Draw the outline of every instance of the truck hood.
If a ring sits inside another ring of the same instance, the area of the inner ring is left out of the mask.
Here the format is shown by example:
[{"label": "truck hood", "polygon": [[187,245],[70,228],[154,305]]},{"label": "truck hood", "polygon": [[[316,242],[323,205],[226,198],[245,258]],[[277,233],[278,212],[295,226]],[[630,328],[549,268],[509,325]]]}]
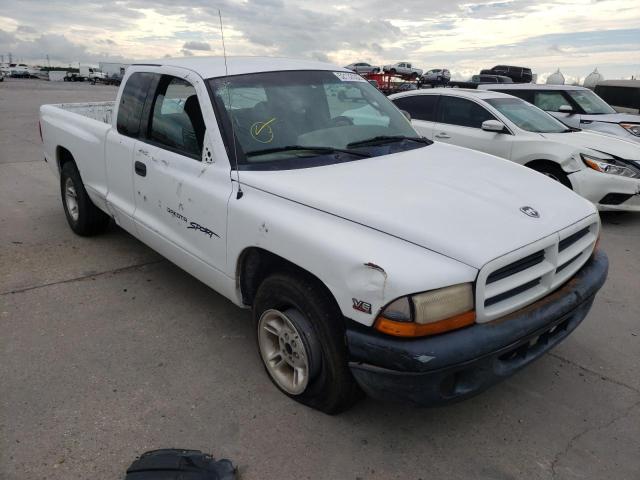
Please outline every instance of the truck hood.
[{"label": "truck hood", "polygon": [[640,123],[640,119],[637,115],[622,113],[616,113],[612,114],[580,114],[580,121],[589,121],[609,123],[623,123],[627,122],[632,123]]},{"label": "truck hood", "polygon": [[583,150],[588,149],[593,150],[592,154],[596,155],[600,152],[624,159],[633,160],[640,160],[640,145],[634,142],[628,141],[622,138],[602,133],[586,131],[578,131],[580,132],[557,133],[548,133],[540,134],[545,138],[560,143],[573,146]]},{"label": "truck hood", "polygon": [[[319,167],[278,171],[242,171],[242,184],[259,189],[402,239],[478,268],[493,259],[560,230],[596,212],[593,205],[557,182],[531,170],[506,160],[464,148],[438,143],[425,147],[393,154]],[[519,210],[528,205],[539,212],[541,218],[532,218]]]}]

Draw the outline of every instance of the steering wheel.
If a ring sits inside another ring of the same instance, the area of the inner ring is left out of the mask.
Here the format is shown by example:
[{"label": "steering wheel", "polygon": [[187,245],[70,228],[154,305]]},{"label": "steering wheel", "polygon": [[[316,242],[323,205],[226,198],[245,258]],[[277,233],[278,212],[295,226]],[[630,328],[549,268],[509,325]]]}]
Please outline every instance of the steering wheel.
[{"label": "steering wheel", "polygon": [[353,119],[343,115],[341,115],[331,119],[329,123],[330,123],[331,126],[338,127],[343,126],[354,125]]}]

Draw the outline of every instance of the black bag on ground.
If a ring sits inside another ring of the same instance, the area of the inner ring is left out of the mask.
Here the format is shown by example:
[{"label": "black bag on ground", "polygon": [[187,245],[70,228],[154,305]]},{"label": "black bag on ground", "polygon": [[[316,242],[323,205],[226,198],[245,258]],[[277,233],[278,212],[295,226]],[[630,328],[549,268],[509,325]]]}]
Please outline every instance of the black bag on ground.
[{"label": "black bag on ground", "polygon": [[231,461],[226,459],[216,460],[211,456],[196,450],[168,449],[162,449],[146,452],[133,462],[126,472],[125,480],[236,480],[236,470]]}]

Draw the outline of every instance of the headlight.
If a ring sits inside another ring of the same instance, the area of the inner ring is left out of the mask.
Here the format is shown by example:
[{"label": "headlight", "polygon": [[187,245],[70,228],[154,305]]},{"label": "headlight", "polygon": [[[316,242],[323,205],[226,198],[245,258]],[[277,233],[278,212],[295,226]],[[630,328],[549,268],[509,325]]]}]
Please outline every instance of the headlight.
[{"label": "headlight", "polygon": [[586,165],[596,171],[609,174],[622,176],[630,178],[640,178],[640,171],[632,168],[624,163],[614,159],[603,159],[583,154],[581,154],[581,158]]},{"label": "headlight", "polygon": [[373,327],[382,333],[402,337],[417,337],[438,334],[473,324],[475,320],[473,289],[472,283],[465,283],[400,298],[395,300],[382,309]]},{"label": "headlight", "polygon": [[620,126],[624,128],[626,130],[633,135],[638,136],[640,136],[640,124],[630,123],[620,123]]}]

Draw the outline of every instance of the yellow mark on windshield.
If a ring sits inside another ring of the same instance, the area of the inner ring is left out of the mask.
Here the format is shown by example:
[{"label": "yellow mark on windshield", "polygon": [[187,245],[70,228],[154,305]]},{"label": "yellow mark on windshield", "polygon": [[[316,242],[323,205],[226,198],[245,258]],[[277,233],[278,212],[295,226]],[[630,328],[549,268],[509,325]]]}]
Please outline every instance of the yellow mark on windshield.
[{"label": "yellow mark on windshield", "polygon": [[268,143],[272,142],[274,137],[274,133],[271,124],[277,119],[274,117],[265,122],[257,122],[252,125],[250,129],[250,133],[255,140],[262,143]]}]

